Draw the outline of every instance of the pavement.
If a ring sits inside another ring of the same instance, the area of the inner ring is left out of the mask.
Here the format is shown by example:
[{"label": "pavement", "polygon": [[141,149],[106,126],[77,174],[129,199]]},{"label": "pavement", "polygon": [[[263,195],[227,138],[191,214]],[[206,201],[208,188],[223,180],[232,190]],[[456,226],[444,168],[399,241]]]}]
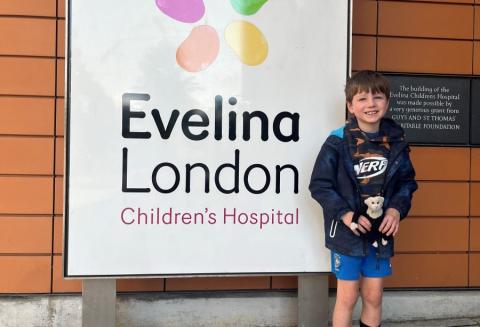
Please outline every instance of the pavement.
[{"label": "pavement", "polygon": [[383,322],[381,327],[468,327],[480,327],[480,317],[475,317],[473,318],[462,318],[450,319],[428,320],[421,320],[398,322]]},{"label": "pavement", "polygon": [[[421,320],[401,321],[384,321],[381,326],[384,327],[480,327],[480,317],[474,317],[472,318],[461,318],[439,319],[425,319]],[[353,325],[354,327],[358,326],[358,322],[356,325],[355,321]],[[331,326],[331,323],[328,324]]]}]

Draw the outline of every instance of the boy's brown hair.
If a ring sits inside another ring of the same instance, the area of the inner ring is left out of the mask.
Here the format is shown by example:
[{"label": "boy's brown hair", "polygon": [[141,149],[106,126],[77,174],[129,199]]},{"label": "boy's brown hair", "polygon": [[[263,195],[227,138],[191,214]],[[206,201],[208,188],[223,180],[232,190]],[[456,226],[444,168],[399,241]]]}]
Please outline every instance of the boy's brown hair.
[{"label": "boy's brown hair", "polygon": [[383,93],[386,97],[388,101],[390,97],[390,84],[386,77],[379,73],[369,70],[364,70],[356,73],[347,81],[345,88],[345,94],[347,102],[351,103],[355,95],[360,92],[371,92],[372,94]]}]

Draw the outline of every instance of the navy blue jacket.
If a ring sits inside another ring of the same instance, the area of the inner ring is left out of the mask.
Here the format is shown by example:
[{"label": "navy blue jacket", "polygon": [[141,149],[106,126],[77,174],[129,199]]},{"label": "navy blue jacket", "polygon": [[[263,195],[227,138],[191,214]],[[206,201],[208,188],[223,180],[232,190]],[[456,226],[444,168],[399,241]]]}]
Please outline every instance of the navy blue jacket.
[{"label": "navy blue jacket", "polygon": [[[325,243],[326,247],[339,253],[354,256],[367,256],[370,248],[366,240],[355,235],[340,219],[345,213],[359,209],[362,205],[358,183],[355,175],[353,161],[348,147],[348,143],[344,136],[345,126],[332,132],[323,145],[315,163],[312,174],[309,188],[313,198],[323,207],[325,232]],[[384,117],[380,124],[379,135],[386,135],[390,138],[399,140],[390,144],[390,151],[383,192],[385,209],[394,208],[399,211],[401,220],[406,217],[411,206],[412,193],[418,188],[415,179],[415,172],[409,157],[410,150],[407,142],[403,140],[403,129],[392,120]],[[386,246],[380,246],[378,256],[382,258],[392,257],[394,253],[393,242],[389,242]]]}]

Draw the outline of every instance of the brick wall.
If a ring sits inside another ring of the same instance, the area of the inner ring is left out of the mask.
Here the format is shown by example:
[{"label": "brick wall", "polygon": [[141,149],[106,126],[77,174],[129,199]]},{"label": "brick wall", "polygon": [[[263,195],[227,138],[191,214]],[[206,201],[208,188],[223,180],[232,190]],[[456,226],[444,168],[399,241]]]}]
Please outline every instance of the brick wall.
[{"label": "brick wall", "polygon": [[[419,188],[415,196],[409,219],[402,222],[396,249],[398,254],[393,260],[395,274],[386,284],[391,287],[480,287],[480,219],[479,215],[480,191],[479,177],[480,169],[480,148],[458,147],[416,147],[412,148],[412,157],[417,173]],[[353,70],[370,69],[384,72],[472,76],[480,74],[480,56],[478,52],[480,36],[480,0],[390,1],[354,0],[352,60]]]},{"label": "brick wall", "polygon": [[[0,163],[0,293],[47,293],[80,292],[81,281],[64,281],[61,276],[62,263],[63,195],[63,155],[64,65],[65,5],[63,0],[1,0],[0,5],[0,113],[0,152],[2,156]],[[391,287],[480,287],[480,148],[413,147],[412,157],[417,170],[420,188],[416,195],[411,216],[402,223],[397,244],[398,255],[393,259],[395,274],[386,284]],[[370,69],[389,72],[472,75],[480,72],[480,55],[476,50],[480,44],[480,15],[473,1],[390,1],[354,0],[353,70]],[[258,277],[145,279],[117,281],[118,291],[179,291],[204,290],[296,289],[296,277]]]}]

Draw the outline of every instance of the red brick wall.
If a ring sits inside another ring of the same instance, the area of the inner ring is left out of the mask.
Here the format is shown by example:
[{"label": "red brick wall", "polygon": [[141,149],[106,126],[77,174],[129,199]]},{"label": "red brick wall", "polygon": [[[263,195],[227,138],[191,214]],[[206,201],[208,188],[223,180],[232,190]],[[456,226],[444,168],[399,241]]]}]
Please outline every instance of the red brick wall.
[{"label": "red brick wall", "polygon": [[[61,278],[62,260],[63,199],[64,89],[64,66],[65,4],[62,0],[17,0],[1,0],[0,5],[0,114],[0,152],[3,156],[0,165],[0,293],[41,293],[80,292],[81,281],[66,281]],[[386,285],[394,287],[459,287],[480,286],[480,148],[413,147],[412,157],[417,170],[420,188],[416,195],[410,217],[402,223],[397,245],[398,254],[393,261],[395,274]],[[372,69],[386,72],[424,73],[462,75],[473,75],[480,73],[480,54],[476,52],[480,38],[480,15],[473,1],[390,1],[354,0],[353,27],[353,70]],[[119,291],[169,291],[275,289],[296,288],[296,277],[253,277],[122,280],[117,283]],[[452,165],[461,169],[451,169]]]},{"label": "red brick wall", "polygon": [[[387,281],[387,287],[480,287],[480,183],[480,149],[464,147],[413,147],[412,155],[419,182],[419,189],[415,195],[412,211],[408,219],[402,222],[397,244],[397,255],[393,260],[395,275]],[[480,74],[480,55],[477,50],[480,36],[480,0],[390,1],[354,0],[352,62],[353,70],[370,69],[384,72],[442,74],[472,76]]]}]

